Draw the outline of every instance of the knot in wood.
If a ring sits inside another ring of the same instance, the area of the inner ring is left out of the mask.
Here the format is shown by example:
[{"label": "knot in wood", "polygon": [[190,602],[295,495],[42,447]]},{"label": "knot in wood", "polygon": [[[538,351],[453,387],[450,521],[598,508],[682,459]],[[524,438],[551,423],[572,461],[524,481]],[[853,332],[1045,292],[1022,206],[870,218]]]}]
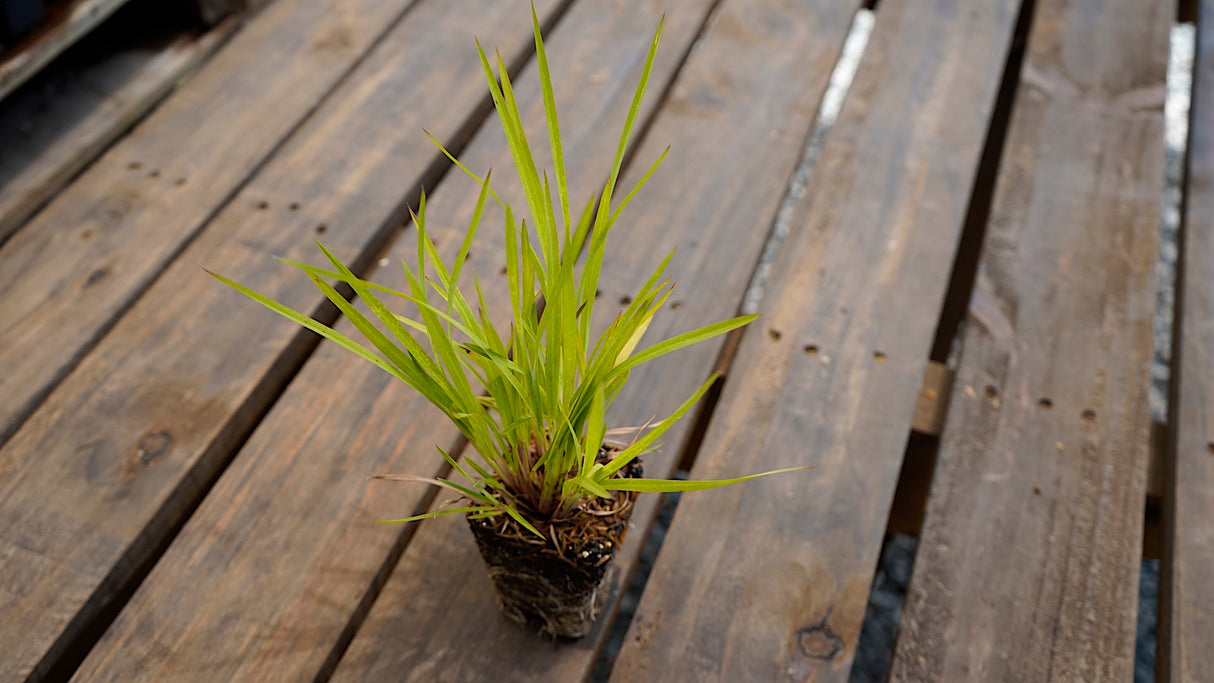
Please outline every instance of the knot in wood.
[{"label": "knot in wood", "polygon": [[166,451],[172,440],[170,432],[163,429],[151,431],[145,434],[138,443],[136,453],[137,460],[144,465],[148,465],[156,458]]},{"label": "knot in wood", "polygon": [[86,289],[95,285],[107,277],[111,271],[107,265],[96,269],[91,272],[86,279],[81,289]]},{"label": "knot in wood", "polygon": [[824,661],[832,661],[838,658],[845,650],[845,645],[843,640],[826,621],[829,617],[829,612],[821,622],[800,628],[796,633],[796,640],[801,654],[806,657]]}]

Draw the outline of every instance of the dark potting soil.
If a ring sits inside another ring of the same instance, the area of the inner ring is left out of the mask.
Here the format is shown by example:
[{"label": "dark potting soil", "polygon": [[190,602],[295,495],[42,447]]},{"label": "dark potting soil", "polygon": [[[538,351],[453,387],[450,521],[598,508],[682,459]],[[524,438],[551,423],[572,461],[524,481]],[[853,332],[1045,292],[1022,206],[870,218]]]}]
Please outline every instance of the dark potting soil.
[{"label": "dark potting soil", "polygon": [[[493,584],[501,611],[511,620],[528,626],[549,637],[578,638],[591,631],[611,586],[602,585],[612,558],[622,545],[637,493],[617,491],[611,499],[593,498],[570,516],[555,522],[541,520],[522,511],[544,538],[538,537],[509,516],[503,515],[467,519]],[[616,474],[617,478],[640,478],[643,473],[640,461],[635,459]],[[600,453],[600,462],[610,456]]]}]

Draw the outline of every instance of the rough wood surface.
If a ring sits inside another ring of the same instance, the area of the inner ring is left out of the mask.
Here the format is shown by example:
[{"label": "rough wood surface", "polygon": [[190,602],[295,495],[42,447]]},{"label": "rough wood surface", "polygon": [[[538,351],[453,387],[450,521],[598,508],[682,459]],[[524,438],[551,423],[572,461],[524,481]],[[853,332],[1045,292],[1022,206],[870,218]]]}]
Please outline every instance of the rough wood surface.
[{"label": "rough wood surface", "polygon": [[1162,178],[1162,102],[1172,5],[1131,0],[1040,0],[1037,4],[974,295],[971,300],[963,348],[895,658],[893,680],[1128,680],[1133,677],[1135,627],[1150,421],[1147,400]]},{"label": "rough wood surface", "polygon": [[1160,680],[1183,681],[1214,681],[1214,666],[1209,647],[1214,634],[1214,584],[1210,583],[1214,564],[1214,1],[1204,0],[1199,5],[1197,47],[1190,126],[1189,160],[1185,185],[1186,208],[1183,256],[1178,354],[1174,357],[1173,376],[1177,384],[1173,414],[1175,452],[1169,503],[1170,537],[1166,540],[1171,552],[1165,556],[1161,626],[1167,637],[1160,640],[1159,658],[1164,666]]},{"label": "rough wood surface", "polygon": [[615,680],[846,680],[950,270],[1017,15],[1017,2],[996,2],[980,8],[967,3],[931,0],[881,4],[872,36],[835,128],[829,134],[760,307],[764,317],[745,335],[692,472],[693,478],[714,478],[792,465],[816,465],[813,472],[770,478],[682,499],[614,669]]},{"label": "rough wood surface", "polygon": [[[275,263],[271,254],[303,259],[316,253],[312,240],[319,234],[343,258],[365,261],[401,219],[405,197],[414,194],[439,155],[419,131],[424,123],[442,139],[455,139],[487,101],[475,50],[454,51],[450,44],[468,45],[474,33],[501,35],[505,52],[519,54],[530,41],[530,16],[487,0],[466,0],[459,3],[428,1],[416,7],[220,214],[207,227],[0,452],[0,575],[11,577],[0,597],[0,649],[5,652],[0,678],[24,675],[40,661],[53,660],[78,626],[103,610],[155,555],[166,534],[188,512],[271,399],[277,395],[308,344],[303,332],[211,280],[202,270],[211,267],[297,307],[315,306],[318,295],[310,283]],[[248,543],[285,543],[290,540],[272,530]],[[240,628],[228,623],[219,638],[239,641]],[[293,636],[290,647],[332,648]],[[282,665],[269,657],[243,662],[251,667]],[[160,653],[155,633],[142,642]],[[282,641],[258,641],[273,652]],[[557,3],[540,4],[546,13]],[[206,678],[208,669],[191,669]]]},{"label": "rough wood surface", "polygon": [[233,32],[237,25],[231,21],[200,37],[182,33],[166,43],[135,47],[109,56],[101,63],[90,65],[49,96],[28,96],[19,102],[8,101],[0,115],[0,243],[122,134],[128,130],[175,87],[178,82],[214,52]]},{"label": "rough wood surface", "polygon": [[282,141],[323,99],[390,24],[411,5],[412,0],[351,0],[336,6],[328,0],[281,0],[270,5],[246,26],[183,87],[96,162],[0,248],[0,368],[0,440],[1,444],[134,300]]},{"label": "rough wood surface", "polygon": [[[801,146],[856,7],[840,3],[825,7],[811,3],[740,2],[727,0],[714,16],[642,146],[631,178],[668,143],[673,147],[669,158],[614,232],[602,279],[606,312],[613,315],[615,302],[629,294],[671,248],[679,248],[669,270],[677,286],[669,308],[655,322],[648,335],[654,339],[732,315],[738,309]],[[499,672],[502,680],[579,680],[588,674],[610,618],[601,619],[594,632],[582,640],[553,647],[499,615],[483,566],[461,519],[449,519],[422,524],[337,671],[336,680],[469,679],[485,671]],[[723,339],[689,348],[634,374],[612,411],[613,425],[634,425],[667,414],[710,373],[720,353]],[[690,419],[666,434],[664,450],[646,457],[646,474],[652,477],[670,477],[691,425]],[[644,497],[633,519],[635,528],[617,562],[622,576],[631,568],[654,514],[656,497]],[[475,649],[457,647],[460,638],[482,644]],[[671,8],[667,20],[681,14]]]},{"label": "rough wood surface", "polygon": [[[912,423],[912,434],[908,443],[895,497],[891,508],[888,531],[919,537],[936,460],[940,436],[948,410],[948,404],[954,381],[954,372],[942,363],[931,361],[927,366]],[[1153,421],[1150,428],[1151,434],[1148,457],[1146,530],[1143,541],[1144,557],[1156,559],[1161,558],[1159,514],[1167,479],[1167,468],[1172,459],[1168,451],[1170,437],[1167,425]]]},{"label": "rough wood surface", "polygon": [[47,19],[43,26],[28,36],[0,52],[0,100],[35,74],[44,66],[124,5],[129,0],[71,0],[47,6]]}]

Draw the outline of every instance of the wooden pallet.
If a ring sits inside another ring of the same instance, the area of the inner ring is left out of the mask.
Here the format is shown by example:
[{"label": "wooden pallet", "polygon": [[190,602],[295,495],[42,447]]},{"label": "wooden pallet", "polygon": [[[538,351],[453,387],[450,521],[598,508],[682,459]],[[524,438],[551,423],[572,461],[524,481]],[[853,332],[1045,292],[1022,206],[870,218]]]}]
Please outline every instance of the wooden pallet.
[{"label": "wooden pallet", "polygon": [[[742,306],[782,205],[792,200],[791,220],[750,329],[639,368],[611,412],[613,424],[637,424],[667,413],[715,370],[727,373],[721,387],[645,461],[649,476],[720,477],[803,463],[815,470],[683,497],[612,672],[614,680],[845,680],[849,674],[883,536],[893,528],[923,533],[893,673],[901,681],[1129,677],[1152,436],[1146,401],[1162,153],[1161,89],[1171,9],[1127,0],[915,0],[881,3],[859,71],[801,197],[787,200],[789,184],[860,0],[667,0],[658,3],[540,2],[575,198],[589,195],[610,163],[619,126],[659,15],[666,14],[663,41],[622,183],[627,188],[669,144],[668,159],[612,234],[594,326],[599,330],[670,249],[676,292],[649,332],[656,339],[735,314]],[[317,237],[358,270],[392,286],[404,279],[390,264],[416,256],[407,211],[426,187],[430,232],[448,258],[456,252],[479,188],[448,166],[419,129],[424,125],[475,170],[491,168],[502,199],[519,202],[471,38],[499,48],[510,65],[529,131],[544,122],[527,13],[489,0],[279,0],[258,14],[128,136],[109,149],[0,249],[0,574],[0,677],[96,680],[582,680],[592,672],[658,506],[643,496],[616,567],[604,620],[582,640],[549,644],[500,617],[465,523],[452,517],[396,528],[375,521],[427,511],[445,499],[421,487],[367,480],[377,473],[443,473],[434,445],[460,455],[465,441],[410,389],[208,280],[209,267],[330,322],[338,315],[274,256],[311,260]],[[1190,175],[1176,409],[1168,422],[1176,449],[1157,448],[1165,573],[1171,589],[1160,661],[1177,681],[1210,678],[1202,652],[1214,611],[1202,573],[1210,555],[1208,372],[1209,209],[1209,139],[1212,4],[1205,2]],[[470,259],[496,320],[508,310],[500,233],[484,229]],[[956,319],[964,319],[956,368],[940,364]]]}]

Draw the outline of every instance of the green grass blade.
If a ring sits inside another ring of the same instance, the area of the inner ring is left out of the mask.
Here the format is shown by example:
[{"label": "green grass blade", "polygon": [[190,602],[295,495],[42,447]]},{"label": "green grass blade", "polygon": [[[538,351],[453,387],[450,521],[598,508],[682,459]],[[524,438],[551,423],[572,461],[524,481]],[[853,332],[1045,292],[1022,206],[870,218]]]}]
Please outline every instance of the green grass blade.
[{"label": "green grass blade", "polygon": [[595,496],[606,498],[612,497],[609,490],[600,483],[589,477],[585,476],[578,476],[567,480],[565,487],[565,495],[568,495],[577,489],[581,489]]},{"label": "green grass blade", "polygon": [[608,222],[609,224],[614,224],[619,215],[635,196],[647,183],[651,176],[663,162],[670,150],[668,145],[632,189],[618,205],[613,212]]},{"label": "green grass blade", "polygon": [[507,205],[504,225],[505,235],[506,277],[511,304],[512,320],[519,321],[522,311],[522,302],[520,296],[522,285],[520,281],[521,276],[518,228],[515,224],[512,209]]},{"label": "green grass blade", "polygon": [[[508,72],[502,59],[498,54],[499,73],[495,76],[487,56],[478,40],[477,49],[503,132],[534,220],[538,223],[544,221],[546,214],[542,206],[543,196],[536,167],[521,122],[521,117],[511,89]],[[551,253],[555,246],[546,244],[546,235],[542,225],[537,225],[537,236],[546,254]]]},{"label": "green grass blade", "polygon": [[523,183],[526,199],[531,210],[537,237],[543,251],[549,272],[553,272],[556,257],[559,250],[554,222],[552,218],[552,206],[543,190],[541,178],[525,134],[521,113],[514,95],[512,84],[508,71],[500,53],[496,53],[501,90],[506,106],[506,111],[498,111],[503,124],[509,123],[515,132],[511,149],[515,164]]},{"label": "green grass blade", "polygon": [[447,296],[449,314],[451,298],[459,293],[457,288],[459,276],[471,247],[482,217],[491,176],[491,170],[486,176],[480,193],[466,234],[450,273]]},{"label": "green grass blade", "polygon": [[467,506],[469,507],[451,508],[443,509],[399,519],[381,520],[377,521],[382,524],[401,524],[420,521],[430,519],[449,514],[457,514],[473,512],[483,509],[483,506]]},{"label": "green grass blade", "polygon": [[[483,179],[478,176],[467,167],[427,130],[423,129],[424,133],[450,161],[480,185],[488,185],[488,177]],[[499,206],[506,206],[493,190],[489,189],[489,194]]]},{"label": "green grass blade", "polygon": [[705,383],[674,412],[666,419],[654,426],[650,431],[614,457],[611,461],[600,470],[596,478],[601,483],[620,469],[625,466],[647,449],[697,402],[718,379],[718,374],[713,373]]},{"label": "green grass blade", "polygon": [[372,479],[402,482],[423,483],[457,492],[470,499],[489,505],[493,505],[497,503],[485,493],[456,483],[446,479],[427,477],[415,475],[404,475],[386,474],[373,476]]},{"label": "green grass blade", "polygon": [[546,52],[545,51],[534,3],[532,3],[533,28],[538,65],[541,78],[541,86],[551,150],[554,164],[563,223],[569,230],[570,216],[565,166],[557,113]]},{"label": "green grass blade", "polygon": [[778,469],[735,478],[718,480],[667,480],[624,478],[612,478],[601,483],[602,487],[608,490],[646,492],[668,492],[702,490],[721,487],[773,475],[813,469],[813,466],[801,466]]},{"label": "green grass blade", "polygon": [[449,412],[453,402],[449,385],[441,375],[435,375],[427,369],[430,362],[427,355],[416,356],[404,352],[394,344],[381,332],[359,311],[324,280],[309,274],[311,280],[339,309],[355,326],[362,335],[382,354],[385,359],[401,372],[396,375],[445,412]]},{"label": "green grass blade", "polygon": [[596,232],[604,233],[598,239],[605,240],[608,214],[616,182],[618,178],[624,155],[631,137],[631,132],[637,118],[651,72],[665,19],[664,14],[656,30],[628,113],[621,134],[612,168],[600,199],[599,211],[595,221]]},{"label": "green grass blade", "polygon": [[488,342],[490,347],[496,352],[505,355],[506,351],[505,345],[500,336],[489,315],[489,308],[486,303],[479,277],[474,274],[473,279],[478,305],[477,318],[480,323],[481,337]]},{"label": "green grass blade", "polygon": [[[435,447],[442,457],[452,468],[455,471],[469,481],[474,481],[474,478],[463,468],[462,464],[458,461],[445,450],[441,446],[435,445]],[[479,470],[477,474],[484,478],[489,478],[483,470]],[[470,463],[473,469],[477,469],[475,463]]]},{"label": "green grass blade", "polygon": [[[277,257],[278,261],[284,264],[289,265],[314,274],[324,279],[331,280],[342,280],[344,277],[341,273],[335,270],[327,270],[322,267],[282,257]],[[369,288],[375,291],[400,297],[407,298],[407,294],[393,288],[377,283],[371,281],[363,280],[363,284]]]},{"label": "green grass blade", "polygon": [[300,313],[223,276],[208,270],[206,272],[216,279],[291,321],[336,343],[377,366],[401,380],[407,381],[399,370],[383,358],[346,336],[304,314]]},{"label": "green grass blade", "polygon": [[[319,248],[341,276],[341,281],[347,283],[372,311],[399,343],[400,348],[384,335],[351,304],[334,302],[369,341],[388,359],[402,369],[417,363],[434,382],[441,387],[442,382],[438,381],[438,368],[397,318],[351,270],[321,243],[317,242]],[[309,276],[328,295],[328,283],[309,272]]]},{"label": "green grass blade", "polygon": [[707,325],[685,333],[672,337],[653,345],[617,364],[616,368],[620,371],[626,371],[671,352],[731,331],[747,324],[758,318],[760,314],[750,314]]},{"label": "green grass blade", "polygon": [[581,473],[588,473],[594,466],[606,431],[605,410],[606,399],[602,385],[598,384],[591,404],[589,417],[587,422]]},{"label": "green grass blade", "polygon": [[671,290],[667,289],[652,306],[647,306],[644,313],[634,329],[616,355],[614,364],[618,365],[631,355],[650,325],[657,311],[670,295]]}]

